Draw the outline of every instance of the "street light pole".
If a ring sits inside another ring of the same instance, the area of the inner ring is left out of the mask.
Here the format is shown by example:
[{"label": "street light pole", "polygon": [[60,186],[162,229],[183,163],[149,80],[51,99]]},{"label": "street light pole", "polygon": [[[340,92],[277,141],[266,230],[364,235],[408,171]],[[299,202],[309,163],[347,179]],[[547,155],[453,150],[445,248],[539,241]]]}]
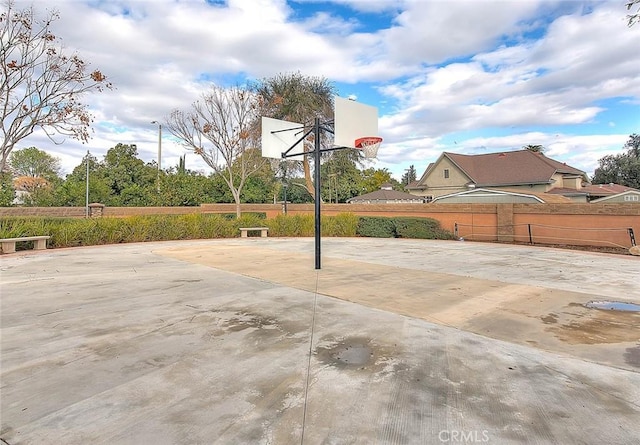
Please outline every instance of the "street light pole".
[{"label": "street light pole", "polygon": [[162,142],[162,124],[155,120],[150,123],[154,124],[158,124],[158,156],[157,179],[157,185],[158,191],[159,193],[160,185],[160,176],[161,164]]},{"label": "street light pole", "polygon": [[85,217],[89,218],[89,157],[90,153],[88,149],[87,151],[86,160],[86,194],[85,199],[86,203],[85,212]]}]

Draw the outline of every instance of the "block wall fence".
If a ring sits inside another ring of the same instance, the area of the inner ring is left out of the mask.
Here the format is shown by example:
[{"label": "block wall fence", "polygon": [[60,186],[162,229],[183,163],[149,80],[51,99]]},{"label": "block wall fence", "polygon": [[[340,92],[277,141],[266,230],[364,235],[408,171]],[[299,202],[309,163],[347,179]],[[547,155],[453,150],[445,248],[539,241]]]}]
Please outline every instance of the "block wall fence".
[{"label": "block wall fence", "polygon": [[[469,240],[512,242],[532,242],[536,244],[559,244],[630,247],[632,243],[629,228],[640,239],[640,205],[632,203],[604,204],[571,204],[322,204],[322,214],[328,217],[347,212],[362,216],[387,216],[428,217],[438,220],[443,228]],[[105,207],[100,209],[103,217],[123,217],[137,215],[158,215],[204,213],[216,213],[235,214],[235,204],[204,204],[198,207]],[[1,207],[0,218],[10,216],[79,217],[85,217],[85,207]],[[283,213],[283,204],[242,204],[242,212],[252,212],[265,213],[268,219]],[[314,204],[287,204],[287,210],[289,215],[314,214]]]}]

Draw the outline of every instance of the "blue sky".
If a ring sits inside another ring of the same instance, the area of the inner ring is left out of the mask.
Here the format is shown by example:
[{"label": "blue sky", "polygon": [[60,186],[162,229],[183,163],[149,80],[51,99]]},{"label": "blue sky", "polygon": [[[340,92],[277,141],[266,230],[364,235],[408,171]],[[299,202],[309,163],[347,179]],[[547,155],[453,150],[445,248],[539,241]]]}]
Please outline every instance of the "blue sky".
[{"label": "blue sky", "polygon": [[[150,162],[157,157],[157,127],[149,122],[164,119],[174,108],[185,109],[213,82],[223,86],[289,72],[325,77],[336,85],[341,96],[356,95],[358,101],[379,107],[379,132],[385,141],[373,166],[389,169],[398,180],[409,165],[414,165],[419,174],[444,151],[470,154],[520,149],[524,144],[544,144],[549,156],[591,173],[602,156],[619,152],[631,133],[640,133],[640,26],[627,27],[625,0],[600,2],[533,0],[488,1],[352,0],[317,1],[311,0],[123,0],[103,1],[35,0],[36,10],[59,9],[62,18],[53,26],[68,51],[77,51],[114,82],[116,90],[84,97],[95,116],[94,136],[87,146],[68,139],[56,146],[41,133],[35,134],[18,147],[34,145],[60,158],[67,173],[77,166],[88,149],[100,158],[117,143],[136,143],[141,158]],[[163,167],[175,166],[185,150],[165,133],[163,140]],[[211,171],[193,154],[187,154],[187,168]]]}]

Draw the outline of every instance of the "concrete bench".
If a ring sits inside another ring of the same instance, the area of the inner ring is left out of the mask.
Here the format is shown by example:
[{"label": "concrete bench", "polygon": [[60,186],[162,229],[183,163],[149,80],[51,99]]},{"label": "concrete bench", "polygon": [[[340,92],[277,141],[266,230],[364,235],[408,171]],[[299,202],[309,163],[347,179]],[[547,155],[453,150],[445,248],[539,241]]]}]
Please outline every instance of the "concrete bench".
[{"label": "concrete bench", "polygon": [[268,227],[253,227],[249,228],[239,228],[239,229],[241,233],[241,237],[247,237],[249,231],[260,231],[261,233],[261,237],[267,237],[268,229],[269,231]]},{"label": "concrete bench", "polygon": [[34,241],[34,250],[42,250],[46,249],[47,245],[47,240],[50,239],[50,236],[30,236],[28,237],[20,237],[14,238],[0,239],[0,243],[2,248],[2,253],[14,253],[15,251],[16,242],[27,241]]}]

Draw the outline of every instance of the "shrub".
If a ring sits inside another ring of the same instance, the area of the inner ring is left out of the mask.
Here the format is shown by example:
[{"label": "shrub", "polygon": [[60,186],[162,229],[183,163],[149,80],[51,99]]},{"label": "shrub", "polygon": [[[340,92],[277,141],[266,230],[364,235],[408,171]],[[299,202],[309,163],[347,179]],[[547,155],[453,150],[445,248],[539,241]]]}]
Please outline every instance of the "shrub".
[{"label": "shrub", "polygon": [[453,235],[440,227],[440,223],[436,220],[429,218],[415,218],[399,217],[394,219],[396,236],[400,238],[425,239],[453,239]]},{"label": "shrub", "polygon": [[321,219],[322,229],[322,236],[343,237],[352,237],[357,235],[358,217],[351,213],[342,213],[332,217],[325,217]]},{"label": "shrub", "polygon": [[296,237],[313,236],[315,231],[315,221],[313,215],[278,215],[275,219],[269,220],[270,235],[275,236],[283,236]]},{"label": "shrub", "polygon": [[441,228],[439,222],[431,218],[421,218],[399,217],[394,218],[378,217],[359,217],[357,234],[361,236],[368,237],[391,238],[391,237],[421,239],[454,239],[453,235],[447,231]]},{"label": "shrub", "polygon": [[[51,235],[49,245],[53,247],[68,247],[135,242],[192,239],[230,238],[239,237],[239,227],[267,226],[270,230],[270,236],[293,237],[314,237],[315,227],[314,215],[280,215],[272,219],[265,219],[259,214],[244,214],[238,219],[228,219],[223,215],[213,214],[133,216],[124,218],[112,218],[106,217],[93,219],[30,217],[9,217],[0,220],[0,238],[6,238],[41,235]],[[405,218],[359,217],[350,213],[343,213],[336,216],[322,218],[322,236],[350,236],[419,238],[428,239],[454,239],[452,234],[440,228],[438,221],[428,218]],[[27,249],[28,243],[16,243],[16,250]]]},{"label": "shrub", "polygon": [[392,238],[396,236],[395,225],[392,218],[378,217],[360,217],[357,226],[357,234],[364,237],[388,238]]}]

